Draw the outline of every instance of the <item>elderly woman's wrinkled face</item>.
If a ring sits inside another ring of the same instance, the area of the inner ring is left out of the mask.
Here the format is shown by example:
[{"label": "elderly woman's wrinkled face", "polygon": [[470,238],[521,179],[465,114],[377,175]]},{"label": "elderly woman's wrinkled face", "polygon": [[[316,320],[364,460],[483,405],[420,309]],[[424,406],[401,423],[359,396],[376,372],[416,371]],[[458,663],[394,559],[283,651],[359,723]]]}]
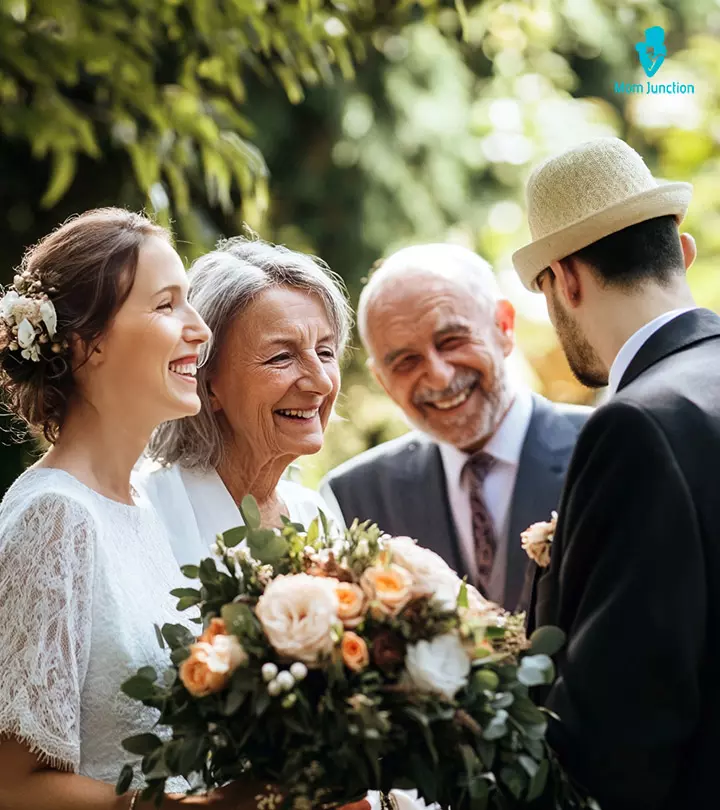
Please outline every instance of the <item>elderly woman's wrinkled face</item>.
[{"label": "elderly woman's wrinkled face", "polygon": [[316,453],[321,449],[325,429],[340,386],[339,358],[335,337],[322,300],[318,296],[293,288],[281,286],[264,291],[232,324],[219,352],[214,374],[210,376],[211,401],[224,427],[229,428],[238,451],[249,451],[254,459],[263,460],[277,456],[297,456]]}]

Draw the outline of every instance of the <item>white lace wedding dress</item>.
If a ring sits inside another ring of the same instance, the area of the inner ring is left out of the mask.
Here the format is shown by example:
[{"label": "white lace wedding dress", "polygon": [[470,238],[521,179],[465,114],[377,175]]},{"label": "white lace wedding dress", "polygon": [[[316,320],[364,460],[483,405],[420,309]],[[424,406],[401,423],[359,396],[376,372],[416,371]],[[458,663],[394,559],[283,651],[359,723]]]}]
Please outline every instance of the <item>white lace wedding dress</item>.
[{"label": "white lace wedding dress", "polygon": [[[166,532],[150,503],[140,495],[134,507],[105,498],[64,471],[40,468],[28,470],[13,484],[0,505],[0,747],[4,734],[19,737],[50,764],[114,784],[124,763],[138,759],[121,749],[121,739],[151,730],[158,714],[121,694],[120,684],[142,666],[150,665],[160,672],[168,666],[168,652],[160,649],[153,624],[184,623],[168,591],[186,584],[171,550]],[[182,792],[188,785],[182,780],[169,780],[167,790]]]}]

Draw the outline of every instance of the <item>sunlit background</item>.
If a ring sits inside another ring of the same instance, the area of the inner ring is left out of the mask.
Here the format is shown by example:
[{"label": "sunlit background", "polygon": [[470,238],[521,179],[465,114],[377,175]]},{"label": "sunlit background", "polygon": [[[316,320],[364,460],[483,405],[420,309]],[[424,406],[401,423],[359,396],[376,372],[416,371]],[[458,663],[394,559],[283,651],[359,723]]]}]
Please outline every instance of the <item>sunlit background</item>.
[{"label": "sunlit background", "polygon": [[[511,269],[510,255],[529,239],[524,216],[523,185],[532,166],[553,151],[598,135],[620,135],[636,148],[658,177],[694,183],[694,198],[684,227],[695,235],[700,253],[689,277],[699,303],[720,310],[720,4],[715,0],[452,2],[394,2],[299,0],[126,0],[122,3],[93,0],[0,0],[0,273],[6,283],[25,248],[73,212],[108,203],[144,208],[175,228],[181,254],[189,261],[213,246],[216,238],[241,233],[245,221],[262,237],[322,256],[346,281],[354,303],[372,263],[397,248],[419,241],[452,241],[475,249],[494,265],[502,288],[520,313],[512,372],[555,401],[592,402],[593,394],[573,380],[547,320],[543,299],[524,291]],[[345,366],[342,398],[322,452],[302,462],[300,475],[311,485],[340,461],[408,429],[398,411],[370,381],[357,343]],[[694,84],[695,94],[657,95],[615,93],[615,82],[646,84],[634,47],[651,24],[665,28],[668,57],[653,81]],[[0,447],[0,493],[31,458],[32,445]]]}]

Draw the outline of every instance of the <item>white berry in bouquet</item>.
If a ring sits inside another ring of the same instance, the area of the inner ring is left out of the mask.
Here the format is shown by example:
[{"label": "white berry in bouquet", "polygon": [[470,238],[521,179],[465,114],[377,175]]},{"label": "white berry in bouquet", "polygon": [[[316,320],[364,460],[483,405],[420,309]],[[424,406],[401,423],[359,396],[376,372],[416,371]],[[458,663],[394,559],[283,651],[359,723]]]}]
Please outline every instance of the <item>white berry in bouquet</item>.
[{"label": "white berry in bouquet", "polygon": [[315,577],[305,574],[298,574],[293,576],[279,576],[268,585],[256,606],[256,614],[271,644],[280,655],[301,661],[311,668],[320,666],[323,659],[331,654],[335,644],[335,636],[333,631],[339,623],[338,612],[338,601],[335,589],[338,581],[327,578]]},{"label": "white berry in bouquet", "polygon": [[268,662],[263,665],[261,669],[262,676],[265,681],[269,683],[275,679],[278,673],[278,669],[277,665],[271,662]]}]

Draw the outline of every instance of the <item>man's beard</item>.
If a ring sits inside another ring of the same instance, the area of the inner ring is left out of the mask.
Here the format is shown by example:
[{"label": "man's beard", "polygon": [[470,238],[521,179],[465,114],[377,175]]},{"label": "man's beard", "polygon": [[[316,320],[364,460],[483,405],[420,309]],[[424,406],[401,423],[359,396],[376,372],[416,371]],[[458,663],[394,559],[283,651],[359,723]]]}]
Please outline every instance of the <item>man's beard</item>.
[{"label": "man's beard", "polygon": [[608,381],[607,373],[597,353],[581,331],[579,326],[569,313],[559,304],[553,292],[554,326],[562,348],[572,372],[580,383],[591,388],[599,388],[607,385]]},{"label": "man's beard", "polygon": [[448,413],[448,420],[453,426],[448,425],[446,430],[440,429],[429,420],[407,413],[408,419],[415,428],[441,441],[450,443],[462,450],[472,451],[489,439],[496,430],[505,415],[512,400],[512,393],[509,387],[505,369],[501,361],[494,371],[492,379],[489,383],[478,373],[459,371],[448,388],[443,391],[433,391],[429,397],[421,392],[417,400],[436,399],[443,399],[451,396],[463,388],[468,379],[475,377],[476,385],[471,395],[483,398],[480,413],[474,412],[454,418]]}]

